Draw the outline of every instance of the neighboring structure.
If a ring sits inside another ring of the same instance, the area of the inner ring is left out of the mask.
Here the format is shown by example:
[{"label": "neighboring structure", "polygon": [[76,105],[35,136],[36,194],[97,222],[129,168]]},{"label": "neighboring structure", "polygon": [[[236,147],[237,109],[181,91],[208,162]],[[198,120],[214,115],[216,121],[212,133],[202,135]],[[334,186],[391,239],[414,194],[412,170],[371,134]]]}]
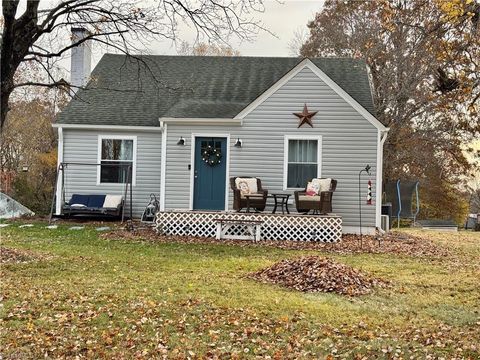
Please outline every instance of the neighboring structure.
[{"label": "neighboring structure", "polygon": [[[368,164],[372,166],[372,175],[362,177],[362,211],[364,234],[380,226],[381,185],[382,179],[382,148],[388,130],[372,115],[374,110],[366,65],[360,60],[341,58],[302,59],[296,58],[144,56],[134,59],[121,55],[105,54],[94,70],[86,90],[81,90],[60,115],[55,126],[59,133],[59,161],[111,164],[107,166],[69,166],[65,172],[66,201],[72,193],[94,194],[122,194],[124,179],[120,164],[133,164],[133,214],[139,217],[148,201],[150,193],[159,194],[161,209],[231,209],[233,196],[228,184],[230,176],[253,176],[261,178],[263,186],[270,191],[293,190],[305,186],[308,177],[330,177],[339,181],[333,197],[333,212],[343,217],[344,232],[358,232],[358,172]],[[302,113],[306,104],[308,112],[317,112],[311,119],[313,127],[292,113]],[[366,205],[367,180],[373,183],[373,205]],[[61,210],[62,200],[58,195],[57,214]],[[205,162],[219,158],[212,167]]]},{"label": "neighboring structure", "polygon": [[8,219],[17,218],[23,216],[34,216],[35,213],[9,196],[0,191],[0,219]]}]

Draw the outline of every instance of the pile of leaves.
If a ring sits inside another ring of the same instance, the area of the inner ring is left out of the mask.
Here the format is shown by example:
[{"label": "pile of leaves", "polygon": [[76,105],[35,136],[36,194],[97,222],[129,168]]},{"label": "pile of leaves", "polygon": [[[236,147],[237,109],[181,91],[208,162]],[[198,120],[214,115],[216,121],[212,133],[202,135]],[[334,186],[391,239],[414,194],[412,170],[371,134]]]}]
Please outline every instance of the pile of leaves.
[{"label": "pile of leaves", "polygon": [[0,249],[0,264],[17,263],[25,263],[37,260],[43,260],[49,257],[28,251],[10,248],[5,247],[1,246]]},{"label": "pile of leaves", "polygon": [[299,258],[282,260],[267,268],[249,275],[249,277],[262,282],[268,282],[278,284],[293,289],[304,292],[334,292],[342,295],[355,296],[367,294],[376,286],[384,286],[388,283],[382,280],[370,277],[351,267],[337,262],[331,259],[314,256],[307,256]]},{"label": "pile of leaves", "polygon": [[143,241],[162,243],[209,244],[219,244],[239,246],[265,246],[293,250],[315,250],[332,253],[343,254],[366,253],[373,253],[377,254],[388,253],[423,258],[451,258],[451,252],[445,247],[435,244],[432,240],[398,232],[392,232],[383,237],[365,236],[361,238],[357,235],[349,234],[343,235],[341,242],[335,243],[292,241],[280,241],[264,240],[256,243],[251,241],[239,240],[217,240],[214,238],[206,238],[187,236],[158,235],[152,228],[142,228],[131,231],[127,231],[123,229],[115,230],[101,235],[102,238],[112,240]]}]

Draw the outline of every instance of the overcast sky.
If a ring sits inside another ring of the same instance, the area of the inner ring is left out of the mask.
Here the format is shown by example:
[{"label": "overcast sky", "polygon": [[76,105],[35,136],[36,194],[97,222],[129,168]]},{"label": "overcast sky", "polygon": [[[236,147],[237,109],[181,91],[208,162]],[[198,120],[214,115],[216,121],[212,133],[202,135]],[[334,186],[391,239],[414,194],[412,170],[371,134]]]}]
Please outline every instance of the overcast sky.
[{"label": "overcast sky", "polygon": [[[293,37],[296,30],[303,29],[307,31],[306,26],[307,22],[313,19],[316,12],[320,10],[324,1],[322,0],[287,0],[281,1],[265,0],[265,12],[256,14],[258,19],[262,21],[265,27],[277,36],[275,37],[268,33],[264,32],[260,33],[255,41],[241,43],[232,40],[231,45],[244,56],[290,56],[288,45]],[[175,48],[166,42],[160,42],[151,47],[154,54],[176,54]],[[181,34],[188,40],[193,37],[193,32]]]},{"label": "overcast sky", "polygon": [[[239,51],[242,56],[291,56],[289,45],[294,36],[295,32],[303,29],[304,33],[308,34],[306,25],[322,7],[324,0],[264,0],[265,10],[263,13],[255,13],[255,17],[262,22],[265,28],[277,36],[261,31],[254,41],[241,43],[237,40],[231,40],[230,45],[235,49]],[[150,49],[145,49],[146,53],[163,55],[177,53],[175,46],[170,42],[164,40],[151,43]],[[180,26],[181,30],[181,40],[192,41],[195,37],[195,33],[193,29],[189,29],[184,26]],[[93,68],[100,59],[103,54],[102,50],[95,46],[92,61]],[[67,73],[69,70],[69,58],[61,61],[60,65]],[[26,5],[26,0],[20,0],[20,4],[18,8],[18,15],[24,12]],[[44,0],[42,3],[45,8],[57,3],[57,0]]]},{"label": "overcast sky", "polygon": [[[281,1],[269,0],[265,0],[265,12],[256,14],[257,19],[261,21],[268,30],[277,36],[261,31],[253,42],[241,42],[233,40],[230,43],[233,48],[239,51],[242,56],[280,56],[278,57],[290,56],[289,43],[294,38],[295,31],[303,29],[307,33],[306,25],[322,7],[324,0],[285,0]],[[175,46],[170,42],[164,40],[153,43],[148,51],[152,54],[165,55],[172,55],[177,53]],[[195,36],[194,30],[183,27],[181,35],[181,40],[192,41]],[[93,58],[93,67],[98,62],[103,54],[95,50]]]}]

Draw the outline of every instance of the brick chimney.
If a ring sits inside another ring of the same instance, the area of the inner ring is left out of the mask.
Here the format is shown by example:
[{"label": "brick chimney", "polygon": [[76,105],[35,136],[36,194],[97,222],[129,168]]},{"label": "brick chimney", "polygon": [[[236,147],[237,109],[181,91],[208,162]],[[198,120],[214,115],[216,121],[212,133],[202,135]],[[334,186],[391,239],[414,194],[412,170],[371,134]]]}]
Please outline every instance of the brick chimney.
[{"label": "brick chimney", "polygon": [[[90,41],[87,40],[79,45],[72,48],[71,53],[71,77],[70,81],[72,86],[72,91],[76,93],[79,86],[81,87],[86,85],[89,79],[91,71],[91,46]],[[72,36],[72,43],[75,43],[89,35],[88,31],[84,28],[71,28]]]}]

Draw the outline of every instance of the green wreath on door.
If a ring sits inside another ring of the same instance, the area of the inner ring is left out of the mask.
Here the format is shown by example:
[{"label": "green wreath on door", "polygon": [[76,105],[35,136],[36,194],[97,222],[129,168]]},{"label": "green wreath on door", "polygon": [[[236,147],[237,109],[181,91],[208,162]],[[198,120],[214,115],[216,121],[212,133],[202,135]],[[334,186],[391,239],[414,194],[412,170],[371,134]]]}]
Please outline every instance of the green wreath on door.
[{"label": "green wreath on door", "polygon": [[213,147],[209,145],[202,153],[202,161],[203,161],[210,166],[215,166],[221,163],[222,155],[221,151],[216,149]]}]

